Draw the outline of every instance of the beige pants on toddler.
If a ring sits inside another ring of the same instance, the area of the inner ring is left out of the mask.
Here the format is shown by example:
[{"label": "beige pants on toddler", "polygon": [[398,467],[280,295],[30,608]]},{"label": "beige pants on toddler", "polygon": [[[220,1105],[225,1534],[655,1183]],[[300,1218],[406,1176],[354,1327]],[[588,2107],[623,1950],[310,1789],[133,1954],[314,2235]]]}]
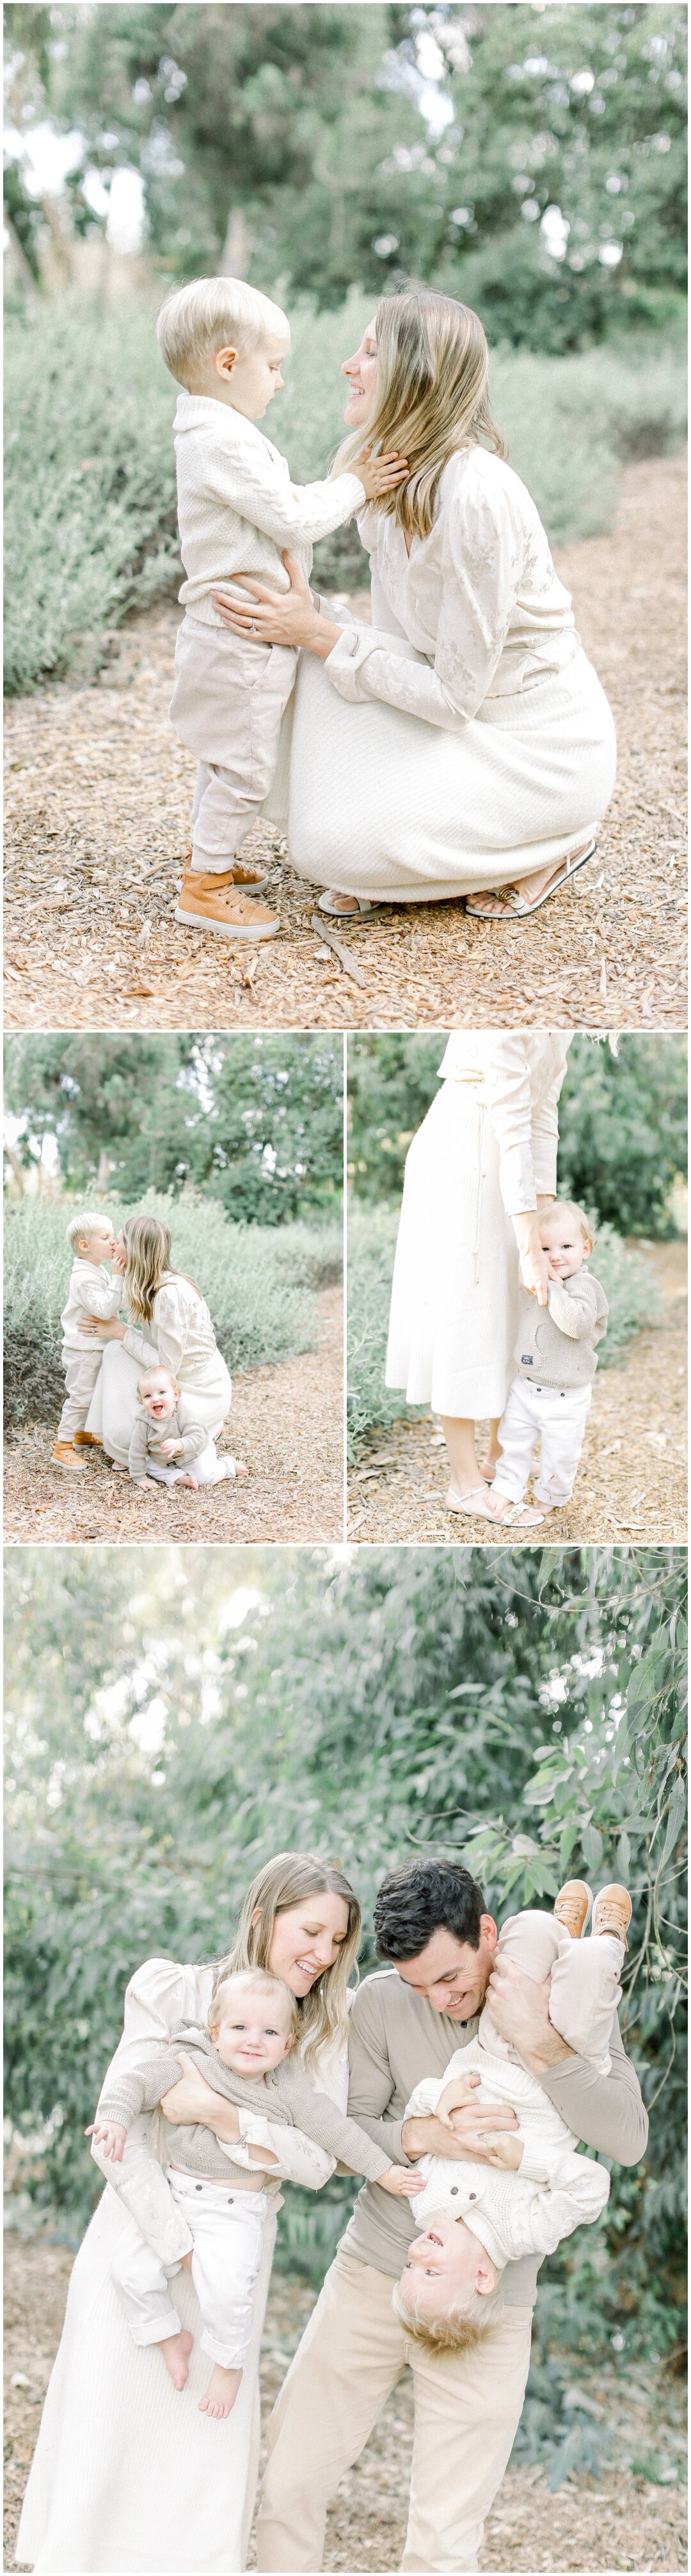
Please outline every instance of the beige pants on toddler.
[{"label": "beige pants on toddler", "polygon": [[184,747],[196,756],[199,765],[191,815],[194,870],[222,873],[235,857],[272,784],[276,768],[282,716],[294,684],[297,654],[291,649],[246,642],[219,625],[218,629],[186,614],[178,633],[175,657],[176,683],[168,712]]},{"label": "beige pants on toddler", "polygon": [[85,1347],[84,1352],[75,1352],[64,1345],[62,1355],[65,1372],[66,1394],[57,1435],[58,1441],[71,1442],[76,1431],[85,1428],[90,1407],[102,1360],[102,1347]]},{"label": "beige pants on toddler", "polygon": [[[540,1911],[527,1909],[501,1926],[497,1951],[512,1960],[539,1984],[550,1976],[549,2015],[554,2027],[570,2048],[605,2074],[610,2071],[609,2045],[614,2015],[621,1997],[620,1979],[625,1945],[612,1934],[574,1940],[553,1917]],[[491,2054],[507,2056],[507,2045],[493,2028],[490,2004],[485,2004],[477,2032],[483,2047]]]},{"label": "beige pants on toddler", "polygon": [[342,2246],[338,2251],[273,2410],[267,2436],[269,2452],[257,2531],[257,2568],[263,2571],[315,2571],[322,2567],[327,2509],[344,2474],[359,2456],[388,2397],[410,2362],[414,2382],[415,2422],[408,2530],[401,2566],[407,2572],[475,2571],[485,2518],[504,2474],[520,2419],[530,2358],[532,2309],[507,2306],[476,2347],[467,2352],[430,2354],[407,2337],[392,2308],[393,2278],[355,2260]]}]

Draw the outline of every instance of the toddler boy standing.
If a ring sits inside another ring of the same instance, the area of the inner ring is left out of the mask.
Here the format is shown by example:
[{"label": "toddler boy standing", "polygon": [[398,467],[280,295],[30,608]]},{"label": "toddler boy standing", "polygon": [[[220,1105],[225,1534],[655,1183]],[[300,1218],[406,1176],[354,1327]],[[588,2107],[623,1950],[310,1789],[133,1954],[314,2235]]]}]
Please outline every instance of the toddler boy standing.
[{"label": "toddler boy standing", "polygon": [[311,569],[313,545],[403,478],[407,470],[398,459],[357,457],[357,470],[301,487],[291,483],[288,462],[256,426],[282,383],[281,366],[289,347],[289,327],[284,312],[259,291],[231,277],[196,280],[167,296],[157,322],[159,348],[167,366],[182,387],[174,420],[180,541],[186,576],[179,595],[187,610],[176,647],[176,684],[169,712],[177,734],[199,763],[192,809],[192,849],[185,866],[176,919],[230,938],[256,941],[276,934],[279,917],[243,893],[262,889],[266,876],[239,861],[240,847],[274,780],[282,716],[294,684],[297,652],[240,638],[225,627],[210,594],[244,573],[265,578],[278,593],[291,589],[282,553],[289,547],[307,577]]},{"label": "toddler boy standing", "polygon": [[549,1509],[565,1505],[570,1498],[580,1455],[596,1366],[596,1345],[606,1331],[608,1304],[602,1288],[586,1267],[594,1239],[585,1213],[571,1203],[555,1201],[539,1222],[540,1241],[549,1258],[548,1307],[540,1307],[534,1297],[525,1296],[516,1351],[519,1371],[511,1387],[498,1432],[501,1453],[492,1490],[500,1504],[517,1503],[525,1497],[536,1437],[540,1439],[540,1464],[534,1491],[537,1503]]},{"label": "toddler boy standing", "polygon": [[72,1217],[65,1232],[74,1256],[66,1306],[61,1317],[63,1340],[61,1357],[65,1368],[66,1397],[51,1459],[63,1469],[70,1472],[84,1470],[86,1462],[79,1452],[88,1446],[101,1444],[84,1428],[101,1363],[103,1346],[97,1337],[86,1339],[79,1329],[79,1318],[95,1314],[105,1321],[117,1315],[123,1299],[122,1277],[113,1278],[104,1265],[114,1254],[115,1240],[110,1220],[98,1213],[86,1212]]}]

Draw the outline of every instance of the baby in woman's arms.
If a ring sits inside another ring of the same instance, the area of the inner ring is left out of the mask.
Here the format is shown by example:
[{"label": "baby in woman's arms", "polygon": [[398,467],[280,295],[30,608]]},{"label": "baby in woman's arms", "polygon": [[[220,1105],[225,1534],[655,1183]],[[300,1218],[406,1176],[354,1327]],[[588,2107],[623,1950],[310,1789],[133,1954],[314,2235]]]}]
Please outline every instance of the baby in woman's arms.
[{"label": "baby in woman's arms", "polygon": [[245,574],[265,581],[278,594],[290,591],[286,549],[309,577],[313,545],[406,478],[407,466],[400,458],[359,454],[353,470],[302,486],[292,483],[287,460],[257,426],[283,383],[282,366],[291,345],[285,313],[262,292],[232,276],[193,280],[167,295],[156,328],[162,358],[180,387],[175,426],[180,544],[186,577],[179,596],[187,611],[175,646],[176,682],[169,715],[180,738],[199,763],[192,809],[192,840],[175,917],[185,924],[233,939],[256,941],[276,934],[279,917],[255,899],[267,880],[262,871],[240,860],[241,845],[274,780],[283,712],[294,684],[298,653],[285,646],[269,648],[253,632],[245,640],[226,629],[212,595]]},{"label": "baby in woman's arms", "polygon": [[[443,2077],[421,2081],[407,2105],[406,2118],[433,2113],[453,2129],[458,2111],[474,2099],[488,2099],[487,2131],[479,2136],[489,2160],[452,2162],[430,2155],[419,2158],[418,2169],[426,2184],[413,2212],[419,2229],[392,2300],[405,2329],[430,2349],[464,2349],[478,2339],[502,2308],[502,2276],[506,2264],[537,2253],[541,2260],[581,2223],[593,2223],[604,2210],[610,2190],[607,2169],[576,2151],[577,2142],[544,2090],[494,2028],[490,1998],[482,2012],[476,2037],[452,2057]],[[626,1888],[608,1885],[593,1900],[584,1882],[572,1881],[559,1892],[552,1917],[529,1909],[505,1922],[497,1948],[538,1982],[550,1978],[549,2017],[568,2046],[602,2073],[610,2071],[609,2043],[632,1908]],[[508,2102],[518,2115],[518,2129],[492,2131],[491,2104]],[[582,1937],[592,1913],[591,1940]]]},{"label": "baby in woman's arms", "polygon": [[[315,2089],[295,2047],[297,2027],[295,2000],[283,1981],[254,1967],[227,1976],[215,1991],[206,2025],[180,2026],[137,2072],[120,2070],[100,2100],[93,2135],[95,2147],[120,2162],[131,2121],[142,2111],[153,2112],[180,2078],[180,2049],[238,2113],[238,2140],[250,2138],[258,2116],[269,2123],[270,2146],[261,2145],[261,2161],[280,2175],[282,2126],[299,2129],[328,2154],[398,2197],[414,2198],[424,2187],[416,2173],[396,2165],[324,2093]],[[233,2166],[212,2131],[202,2125],[172,2127],[166,2123],[167,2182],[193,2238],[189,2260],[202,2318],[201,2346],[215,2365],[199,2410],[225,2418],[233,2408],[250,2346],[268,2200],[265,2188],[255,2189],[249,2175]],[[171,2301],[166,2267],[132,2220],[120,2238],[112,2276],[137,2344],[159,2342],[175,2387],[184,2387],[192,2341]]]},{"label": "baby in woman's arms", "polygon": [[149,1480],[166,1485],[181,1482],[195,1490],[202,1485],[215,1484],[236,1474],[235,1462],[230,1459],[218,1459],[214,1442],[202,1426],[193,1422],[181,1427],[178,1412],[180,1389],[168,1367],[156,1364],[143,1372],[137,1383],[138,1406],[129,1449],[129,1474],[137,1484],[143,1485]]},{"label": "baby in woman's arms", "polygon": [[604,1291],[587,1267],[593,1247],[593,1233],[584,1212],[570,1202],[555,1202],[539,1221],[540,1242],[549,1259],[548,1307],[544,1308],[530,1295],[524,1297],[515,1356],[519,1364],[497,1432],[501,1451],[491,1494],[500,1505],[519,1504],[525,1497],[536,1438],[540,1440],[540,1464],[535,1486],[536,1503],[549,1510],[563,1507],[570,1499],[578,1466],[597,1363],[596,1346],[606,1332],[608,1307]]},{"label": "baby in woman's arms", "polygon": [[65,1369],[66,1396],[51,1459],[67,1472],[84,1471],[86,1461],[80,1451],[100,1444],[85,1427],[102,1359],[102,1343],[97,1334],[87,1340],[79,1329],[80,1318],[91,1315],[106,1321],[118,1314],[123,1295],[122,1278],[112,1277],[105,1265],[114,1256],[115,1240],[111,1221],[101,1213],[86,1211],[71,1218],[65,1231],[74,1257],[66,1305],[61,1316],[63,1338],[61,1358]]}]

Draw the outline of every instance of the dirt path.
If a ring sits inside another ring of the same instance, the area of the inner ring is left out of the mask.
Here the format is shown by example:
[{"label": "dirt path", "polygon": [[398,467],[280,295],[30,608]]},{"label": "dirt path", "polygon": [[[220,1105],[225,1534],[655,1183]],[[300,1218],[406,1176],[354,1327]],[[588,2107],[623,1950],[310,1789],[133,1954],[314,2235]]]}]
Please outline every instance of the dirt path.
[{"label": "dirt path", "polygon": [[59,684],[9,706],[7,717],[7,1028],[430,1027],[526,1024],[682,1027],[685,926],[682,902],[685,672],[683,567],[684,461],[676,457],[628,467],[614,533],[559,550],[557,567],[573,593],[579,629],[611,699],[618,727],[620,767],[615,799],[601,832],[597,862],[529,924],[495,928],[466,919],[459,903],[391,908],[347,933],[347,946],[368,983],[363,990],[347,976],[310,928],[315,894],[279,861],[271,834],[255,826],[251,852],[270,861],[271,893],[280,906],[282,935],[251,952],[174,925],[173,892],[187,831],[192,766],[166,721],[179,610],[167,605],[121,631],[98,683],[88,688]]},{"label": "dirt path", "polygon": [[294,1543],[343,1539],[343,1366],[342,1291],[336,1287],[321,1291],[318,1348],[276,1367],[264,1366],[234,1378],[231,1414],[218,1444],[220,1455],[232,1451],[250,1467],[249,1479],[204,1489],[134,1488],[127,1477],[113,1472],[101,1451],[91,1452],[84,1476],[69,1476],[50,1463],[52,1440],[45,1426],[30,1425],[5,1450],[5,1541],[186,1541],[270,1541]]},{"label": "dirt path", "polygon": [[[577,1481],[571,1504],[525,1534],[511,1526],[510,1545],[546,1540],[610,1543],[617,1538],[669,1543],[686,1541],[686,1245],[680,1242],[636,1247],[649,1262],[663,1296],[663,1323],[635,1334],[622,1365],[597,1375]],[[429,1416],[404,1418],[368,1440],[361,1459],[348,1473],[348,1535],[360,1543],[466,1541],[501,1545],[502,1531],[482,1520],[465,1520],[446,1511],[448,1472],[443,1435]],[[480,1433],[477,1455],[484,1455]]]},{"label": "dirt path", "polygon": [[[481,2570],[543,2571],[580,2570],[678,2570],[686,2566],[684,2496],[676,2481],[684,2452],[683,2399],[679,2384],[647,2371],[599,2374],[574,2361],[574,2380],[584,2386],[590,2405],[602,2410],[621,2439],[621,2468],[606,2472],[597,2484],[587,2475],[571,2476],[553,2496],[540,2469],[508,2469],[488,2522],[480,2562]],[[7,2239],[6,2295],[7,2383],[5,2514],[5,2566],[11,2567],[21,2501],[36,2438],[41,2404],[60,2332],[72,2257],[66,2249],[35,2238],[24,2244],[12,2232]],[[325,2566],[327,2570],[387,2571],[400,2569],[412,2435],[411,2374],[405,2373],[358,2464],[344,2480],[329,2520]],[[267,2309],[262,2368],[263,2416],[265,2420],[314,2302],[315,2292],[300,2282],[275,2274]],[[661,2474],[675,2483],[656,2484]]]}]

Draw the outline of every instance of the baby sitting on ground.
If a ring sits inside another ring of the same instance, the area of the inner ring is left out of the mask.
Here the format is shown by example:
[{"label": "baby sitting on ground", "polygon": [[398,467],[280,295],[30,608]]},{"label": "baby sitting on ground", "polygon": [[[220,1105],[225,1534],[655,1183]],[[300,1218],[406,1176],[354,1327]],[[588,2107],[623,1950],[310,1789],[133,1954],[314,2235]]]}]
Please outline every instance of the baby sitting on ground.
[{"label": "baby sitting on ground", "polygon": [[540,1462],[534,1491],[539,1508],[529,1514],[536,1523],[544,1518],[544,1509],[563,1508],[572,1495],[597,1364],[596,1346],[606,1331],[608,1306],[604,1291],[586,1267],[593,1248],[593,1233],[585,1213],[571,1202],[555,1202],[539,1221],[540,1242],[549,1259],[548,1303],[542,1308],[534,1296],[525,1295],[515,1356],[519,1364],[497,1432],[501,1450],[489,1503],[490,1515],[505,1521],[525,1497],[536,1439],[540,1439]]},{"label": "baby sitting on ground", "polygon": [[61,1356],[65,1371],[66,1395],[52,1455],[53,1462],[68,1472],[84,1471],[86,1463],[81,1451],[101,1444],[85,1427],[102,1360],[103,1345],[96,1334],[87,1343],[79,1329],[80,1318],[98,1316],[103,1322],[117,1315],[123,1299],[122,1278],[112,1275],[105,1265],[115,1253],[115,1239],[110,1218],[88,1210],[71,1218],[66,1229],[67,1240],[74,1255],[66,1304],[61,1317],[63,1339]]},{"label": "baby sitting on ground", "polygon": [[[483,2008],[476,2037],[453,2055],[442,2079],[425,2079],[414,2089],[405,2117],[435,2115],[453,2129],[458,2112],[472,2100],[487,2100],[487,2130],[478,2134],[488,2160],[449,2162],[429,2154],[420,2158],[418,2168],[426,2186],[413,2211],[420,2235],[412,2240],[405,2267],[393,2295],[394,2309],[408,2332],[428,2349],[464,2350],[485,2332],[503,2305],[502,2277],[505,2266],[531,2254],[543,2259],[581,2223],[594,2223],[606,2206],[610,2187],[607,2169],[577,2151],[577,2141],[534,2075],[527,2070],[493,2026],[491,2000]],[[550,1977],[549,2017],[569,2047],[603,2073],[610,2071],[609,2043],[632,1908],[628,1891],[613,1884],[602,1889],[594,1903],[585,1882],[568,1882],[556,1898],[553,1917],[530,1909],[506,1921],[497,1947],[539,1983]],[[492,2104],[507,2103],[517,2112],[517,2130],[492,2130]],[[592,1939],[581,1939],[592,1913]]]},{"label": "baby sitting on ground", "polygon": [[[213,1996],[206,2025],[181,2026],[139,2071],[119,2070],[100,2101],[93,2131],[94,2144],[115,2161],[121,2162],[129,2126],[140,2111],[153,2111],[180,2080],[180,2048],[213,2089],[239,2110],[238,2137],[244,2138],[243,2114],[269,2118],[273,2145],[261,2150],[262,2161],[280,2171],[280,2127],[296,2127],[334,2158],[395,2195],[413,2199],[423,2187],[417,2174],[396,2165],[323,2093],[315,2089],[294,2046],[298,2034],[295,2000],[280,1978],[253,1967],[225,1977]],[[212,2131],[200,2124],[172,2127],[165,2123],[171,2159],[166,2168],[171,2195],[188,2224],[192,2238],[191,2269],[202,2318],[201,2346],[215,2364],[199,2411],[226,2418],[235,2402],[252,2336],[256,2290],[262,2259],[267,2193],[233,2166]],[[184,2387],[192,2341],[169,2297],[169,2270],[132,2220],[120,2238],[112,2276],[136,2344],[159,2342],[175,2387]]]},{"label": "baby sitting on ground", "polygon": [[215,1443],[201,1425],[193,1422],[181,1427],[178,1414],[180,1388],[168,1367],[156,1365],[143,1372],[137,1383],[138,1406],[129,1448],[129,1474],[135,1483],[143,1485],[150,1480],[166,1485],[181,1483],[196,1490],[203,1485],[215,1484],[236,1474],[235,1460],[217,1458]]}]

